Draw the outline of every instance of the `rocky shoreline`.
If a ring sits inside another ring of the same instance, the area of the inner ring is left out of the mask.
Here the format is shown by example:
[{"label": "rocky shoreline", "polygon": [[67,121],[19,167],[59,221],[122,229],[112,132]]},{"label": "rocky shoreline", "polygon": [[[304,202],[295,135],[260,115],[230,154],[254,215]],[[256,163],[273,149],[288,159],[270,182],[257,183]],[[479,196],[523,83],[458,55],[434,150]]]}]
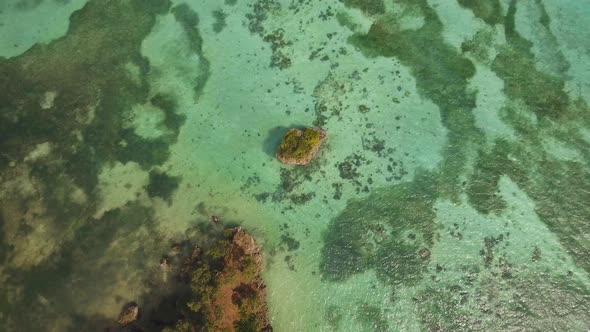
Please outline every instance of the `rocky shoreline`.
[{"label": "rocky shoreline", "polygon": [[171,249],[172,255],[163,257],[160,263],[160,268],[173,276],[172,282],[177,290],[166,299],[161,299],[160,303],[144,311],[135,301],[125,305],[117,321],[118,325],[113,331],[150,331],[155,330],[169,332],[226,331],[244,332],[249,331],[273,331],[269,321],[266,300],[266,286],[261,277],[263,266],[260,248],[254,238],[241,227],[224,229],[222,237],[204,247],[181,243],[173,244]]}]

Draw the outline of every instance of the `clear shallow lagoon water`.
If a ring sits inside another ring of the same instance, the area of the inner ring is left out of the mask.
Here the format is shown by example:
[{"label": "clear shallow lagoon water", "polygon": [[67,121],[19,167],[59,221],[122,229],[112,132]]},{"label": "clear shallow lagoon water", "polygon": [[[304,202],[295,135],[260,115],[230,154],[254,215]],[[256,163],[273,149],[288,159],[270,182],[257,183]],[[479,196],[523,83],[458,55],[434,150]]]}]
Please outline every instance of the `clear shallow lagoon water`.
[{"label": "clear shallow lagoon water", "polygon": [[[8,0],[0,5],[0,324],[6,331],[72,331],[101,329],[115,319],[124,303],[134,300],[145,306],[165,291],[169,282],[158,261],[176,240],[205,238],[210,215],[219,215],[226,224],[242,224],[263,246],[272,324],[276,331],[587,331],[590,327],[590,49],[590,1],[496,0],[287,1],[271,0],[182,1]],[[307,167],[283,167],[272,155],[283,133],[292,126],[320,126],[328,131],[328,140],[315,161]]]}]

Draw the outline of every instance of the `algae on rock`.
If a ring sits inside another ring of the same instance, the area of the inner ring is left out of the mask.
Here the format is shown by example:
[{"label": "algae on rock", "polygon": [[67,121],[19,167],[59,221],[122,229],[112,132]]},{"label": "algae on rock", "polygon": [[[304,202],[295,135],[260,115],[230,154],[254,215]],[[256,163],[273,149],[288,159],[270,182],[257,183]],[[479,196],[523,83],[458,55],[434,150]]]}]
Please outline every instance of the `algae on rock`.
[{"label": "algae on rock", "polygon": [[302,130],[291,129],[286,133],[277,151],[276,156],[282,163],[293,165],[307,165],[314,157],[327,135],[325,130],[316,128],[306,128]]}]

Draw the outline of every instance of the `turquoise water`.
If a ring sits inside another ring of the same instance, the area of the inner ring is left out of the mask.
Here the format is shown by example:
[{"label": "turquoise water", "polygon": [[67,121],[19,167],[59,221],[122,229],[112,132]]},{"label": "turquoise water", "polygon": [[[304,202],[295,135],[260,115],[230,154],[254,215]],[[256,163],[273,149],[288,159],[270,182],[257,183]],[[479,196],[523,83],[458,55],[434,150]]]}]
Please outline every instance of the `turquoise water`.
[{"label": "turquoise water", "polygon": [[[135,300],[146,313],[171,285],[158,261],[175,241],[204,239],[211,215],[219,216],[225,224],[240,224],[256,236],[264,252],[271,321],[275,331],[584,331],[590,329],[590,36],[590,2],[585,0],[372,0],[314,1],[250,0],[200,1],[4,0],[0,5],[0,306],[0,331],[94,331],[112,324],[124,303]],[[275,148],[288,127],[315,126],[326,129],[329,137],[316,159],[306,167],[283,166],[274,157]]]}]

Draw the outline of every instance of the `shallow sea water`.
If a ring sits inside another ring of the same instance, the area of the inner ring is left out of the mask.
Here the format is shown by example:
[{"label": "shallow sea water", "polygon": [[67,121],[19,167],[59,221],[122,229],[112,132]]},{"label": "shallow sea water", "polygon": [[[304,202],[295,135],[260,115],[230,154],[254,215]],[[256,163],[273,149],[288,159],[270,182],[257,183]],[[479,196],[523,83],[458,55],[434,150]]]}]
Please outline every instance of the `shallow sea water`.
[{"label": "shallow sea water", "polygon": [[[211,214],[219,216],[225,224],[240,224],[256,236],[264,252],[271,321],[275,331],[587,331],[590,327],[590,32],[590,0],[349,0],[335,1],[253,0],[199,1],[5,0],[0,5],[0,326],[7,331],[66,331],[99,330],[115,320],[124,302],[137,301],[142,306],[166,291],[168,280],[158,261],[176,240],[205,238]],[[275,148],[288,127],[315,126],[326,128],[329,137],[315,160],[306,167],[283,166],[274,157]]]}]

